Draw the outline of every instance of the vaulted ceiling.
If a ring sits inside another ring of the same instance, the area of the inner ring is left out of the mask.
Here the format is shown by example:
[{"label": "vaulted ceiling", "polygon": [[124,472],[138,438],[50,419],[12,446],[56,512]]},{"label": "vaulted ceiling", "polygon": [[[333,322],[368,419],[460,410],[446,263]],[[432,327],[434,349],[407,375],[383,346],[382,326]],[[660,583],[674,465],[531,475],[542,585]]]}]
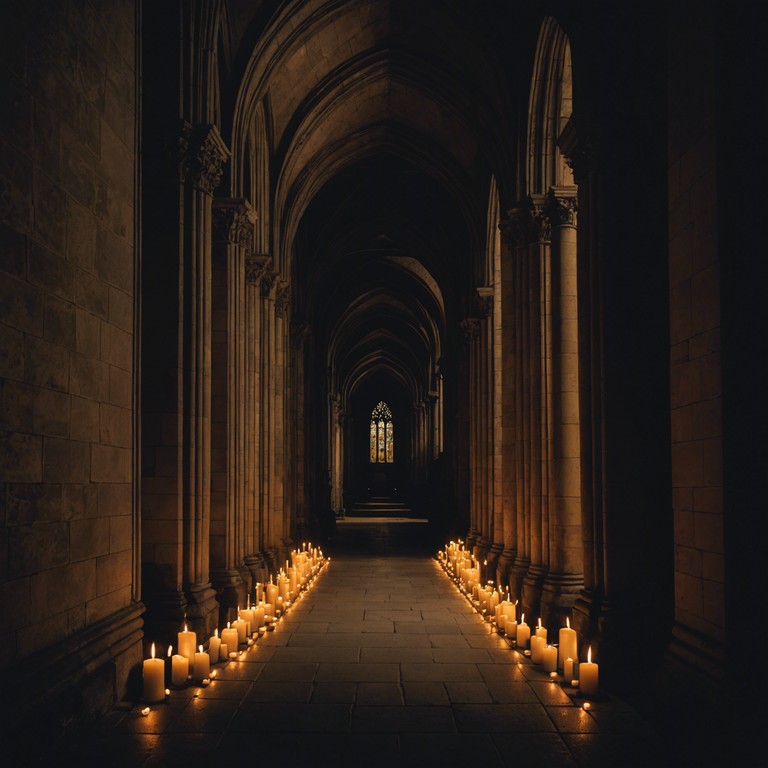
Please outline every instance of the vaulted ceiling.
[{"label": "vaulted ceiling", "polygon": [[272,247],[280,253],[293,288],[293,312],[308,322],[334,376],[334,387],[346,397],[370,376],[384,371],[414,399],[425,394],[438,361],[458,327],[484,246],[490,178],[513,163],[511,101],[500,57],[494,2],[394,0],[316,0],[289,2],[230,0],[228,4],[235,132],[256,108],[266,110],[271,145]]}]

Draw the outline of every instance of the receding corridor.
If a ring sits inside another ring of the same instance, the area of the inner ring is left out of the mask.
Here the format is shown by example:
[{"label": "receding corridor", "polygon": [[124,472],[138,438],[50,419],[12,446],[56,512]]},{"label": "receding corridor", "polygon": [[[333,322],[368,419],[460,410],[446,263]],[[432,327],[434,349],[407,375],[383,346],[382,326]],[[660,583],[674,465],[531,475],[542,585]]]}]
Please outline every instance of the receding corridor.
[{"label": "receding corridor", "polygon": [[235,759],[273,766],[301,764],[348,766],[436,765],[447,766],[658,766],[652,729],[632,708],[604,692],[587,712],[544,672],[489,629],[426,551],[426,524],[355,521],[340,525],[331,548],[339,552],[280,624],[234,662],[218,666],[218,678],[205,688],[193,686],[172,692],[168,702],[152,706],[148,716],[141,716],[142,702],[128,709],[125,704],[109,715],[71,751],[87,765],[120,766],[219,765]]}]

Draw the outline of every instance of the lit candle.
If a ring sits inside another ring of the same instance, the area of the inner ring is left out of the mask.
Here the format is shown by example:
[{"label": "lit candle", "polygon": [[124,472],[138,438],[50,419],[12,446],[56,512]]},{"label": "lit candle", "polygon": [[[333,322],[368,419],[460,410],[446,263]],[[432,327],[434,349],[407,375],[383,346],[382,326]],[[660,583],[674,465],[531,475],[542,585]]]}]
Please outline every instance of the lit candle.
[{"label": "lit candle", "polygon": [[[577,637],[576,631],[570,628],[569,616],[567,618],[567,627],[560,628],[559,633],[559,660],[558,664],[560,668],[564,668],[565,660],[572,659],[578,658]],[[565,679],[570,679],[569,674],[564,674]]]},{"label": "lit candle", "polygon": [[151,658],[144,660],[143,665],[143,697],[144,701],[151,703],[163,700],[165,696],[165,661],[161,658],[155,658],[155,644],[152,642],[151,651]]},{"label": "lit candle", "polygon": [[546,644],[547,636],[547,628],[543,627],[541,621],[541,617],[538,620],[538,625],[535,631],[535,635],[543,638]]},{"label": "lit candle", "polygon": [[563,675],[564,679],[570,681],[575,678],[575,672],[574,663],[573,659],[569,657],[564,660],[564,664],[563,668],[564,670]]},{"label": "lit candle", "polygon": [[557,662],[558,655],[556,646],[547,645],[542,650],[541,655],[542,661],[541,661],[544,671],[556,674]]},{"label": "lit candle", "polygon": [[195,653],[194,660],[194,676],[197,681],[201,681],[210,677],[210,658],[209,654],[203,651],[203,646],[200,645],[197,653]]},{"label": "lit candle", "polygon": [[536,664],[542,664],[542,653],[546,645],[546,639],[539,635],[535,635],[530,638],[531,661]]},{"label": "lit candle", "polygon": [[219,657],[220,661],[226,661],[228,658],[228,645],[222,642],[219,649]]},{"label": "lit candle", "polygon": [[197,643],[196,632],[188,630],[186,623],[185,623],[183,632],[177,632],[178,642],[178,653],[188,659],[191,665],[193,662]]},{"label": "lit candle", "polygon": [[219,656],[221,643],[221,639],[218,634],[218,629],[215,629],[214,635],[209,640],[209,654],[211,663],[217,663],[219,660]]},{"label": "lit candle", "polygon": [[246,620],[239,618],[233,622],[231,626],[235,629],[237,633],[238,643],[245,643],[247,638],[247,630],[248,628]]},{"label": "lit candle", "polygon": [[530,636],[530,627],[524,622],[524,612],[521,616],[521,620],[516,629],[516,642],[519,647],[524,648],[528,645],[528,643]]},{"label": "lit candle", "polygon": [[597,693],[599,688],[599,668],[598,664],[591,661],[591,645],[588,650],[587,661],[580,663],[579,670],[580,690],[587,695],[593,695]]},{"label": "lit candle", "polygon": [[[176,653],[172,658],[172,684],[177,687],[185,685],[189,674],[189,659],[185,656]],[[169,655],[171,650],[169,647]]]},{"label": "lit candle", "polygon": [[279,594],[279,587],[271,581],[266,586],[266,602],[274,606],[277,602],[277,598]]},{"label": "lit candle", "polygon": [[233,628],[228,621],[226,629],[222,630],[222,634],[221,638],[222,644],[226,644],[229,654],[237,650],[239,642],[239,634],[237,628]]}]

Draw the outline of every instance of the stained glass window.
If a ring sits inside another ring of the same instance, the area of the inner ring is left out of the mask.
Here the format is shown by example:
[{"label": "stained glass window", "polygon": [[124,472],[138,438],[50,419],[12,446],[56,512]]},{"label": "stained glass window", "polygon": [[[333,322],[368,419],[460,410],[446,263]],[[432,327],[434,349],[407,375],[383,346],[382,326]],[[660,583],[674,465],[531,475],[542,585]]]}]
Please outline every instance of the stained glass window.
[{"label": "stained glass window", "polygon": [[394,463],[394,441],[392,415],[390,410],[386,403],[380,401],[373,410],[371,416],[369,458],[371,463]]}]

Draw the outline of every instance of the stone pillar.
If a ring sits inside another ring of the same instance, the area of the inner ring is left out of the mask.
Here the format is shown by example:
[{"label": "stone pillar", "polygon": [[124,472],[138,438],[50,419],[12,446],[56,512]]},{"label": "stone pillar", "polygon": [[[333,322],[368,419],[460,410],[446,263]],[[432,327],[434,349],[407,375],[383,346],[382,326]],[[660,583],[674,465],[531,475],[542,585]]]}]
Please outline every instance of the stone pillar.
[{"label": "stone pillar", "polygon": [[309,455],[308,435],[306,426],[305,377],[305,344],[310,332],[310,325],[306,320],[294,319],[291,323],[291,337],[292,359],[291,371],[293,384],[293,395],[291,402],[290,422],[296,426],[292,431],[293,441],[291,451],[295,464],[294,479],[295,535],[297,545],[308,539],[310,522],[308,517],[310,508],[308,495],[309,491],[307,469],[307,459]]},{"label": "stone pillar", "polygon": [[479,321],[475,318],[469,317],[461,323],[467,345],[468,373],[469,412],[468,416],[469,456],[469,519],[470,523],[466,538],[466,546],[477,556],[475,548],[480,537],[479,504],[479,464],[478,413],[479,413],[477,375],[477,347],[479,336]]},{"label": "stone pillar", "polygon": [[549,572],[545,578],[542,615],[551,624],[562,624],[570,613],[576,598],[583,587],[582,564],[580,454],[579,436],[578,341],[576,276],[577,258],[576,238],[577,232],[575,187],[561,190],[550,190],[546,213],[552,222],[550,303],[551,307],[551,345],[549,357],[551,385],[548,395],[550,448],[549,455],[548,492],[550,513],[549,528]]},{"label": "stone pillar", "polygon": [[246,454],[245,465],[246,499],[245,554],[244,561],[250,571],[251,583],[264,582],[269,578],[264,550],[264,510],[263,441],[263,370],[264,356],[262,332],[262,303],[261,294],[262,280],[271,268],[271,257],[265,254],[257,254],[246,258],[245,267],[245,293],[247,337],[246,366]]},{"label": "stone pillar", "polygon": [[238,605],[244,605],[251,586],[251,575],[243,559],[251,552],[246,543],[247,507],[246,501],[248,476],[246,462],[247,387],[246,364],[247,333],[245,292],[246,288],[245,260],[252,245],[256,215],[248,201],[241,199],[216,199],[213,206],[215,239],[213,282],[213,396],[211,508],[211,577],[223,609],[236,609]]},{"label": "stone pillar", "polygon": [[273,480],[275,487],[275,493],[273,497],[273,514],[275,523],[274,546],[277,551],[277,569],[282,565],[292,545],[290,511],[286,502],[286,490],[290,483],[290,467],[292,463],[287,455],[288,443],[286,436],[286,402],[288,391],[289,369],[290,285],[278,278],[275,297],[275,331],[274,335],[275,353],[274,441],[275,445],[275,468]]}]

